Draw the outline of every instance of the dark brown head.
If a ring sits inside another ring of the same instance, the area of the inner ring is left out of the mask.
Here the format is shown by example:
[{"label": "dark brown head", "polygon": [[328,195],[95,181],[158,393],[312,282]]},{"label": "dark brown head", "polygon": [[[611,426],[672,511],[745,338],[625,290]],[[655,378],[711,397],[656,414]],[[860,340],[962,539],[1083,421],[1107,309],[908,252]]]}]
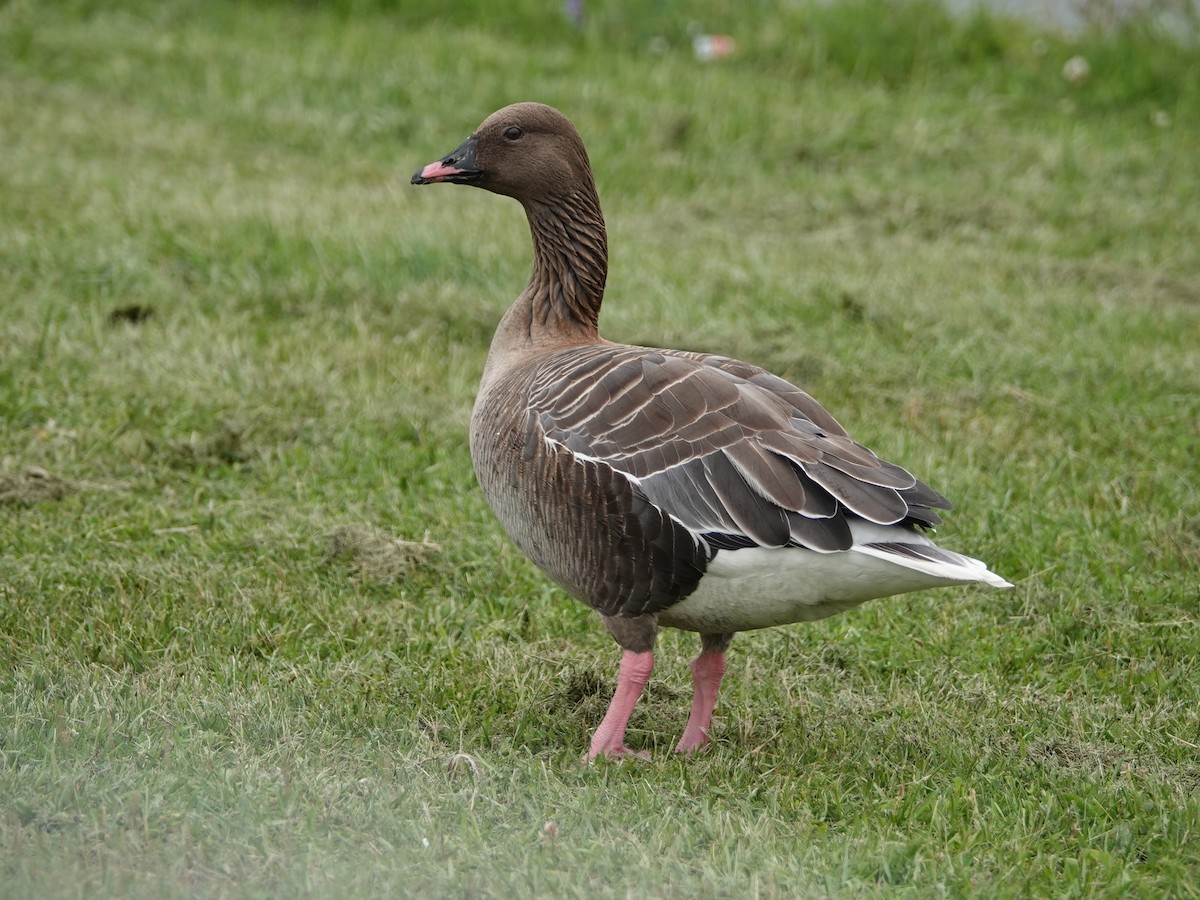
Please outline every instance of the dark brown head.
[{"label": "dark brown head", "polygon": [[458,149],[414,174],[411,180],[416,185],[443,182],[475,185],[523,201],[550,202],[567,197],[583,188],[593,188],[590,164],[581,138],[572,123],[556,109],[540,103],[524,102],[508,106],[490,115]]}]

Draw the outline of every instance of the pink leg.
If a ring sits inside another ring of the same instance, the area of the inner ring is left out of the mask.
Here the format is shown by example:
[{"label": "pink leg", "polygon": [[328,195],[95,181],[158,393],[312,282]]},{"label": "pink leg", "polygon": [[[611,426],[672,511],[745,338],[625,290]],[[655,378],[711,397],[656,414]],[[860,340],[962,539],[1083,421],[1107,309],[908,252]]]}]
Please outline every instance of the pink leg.
[{"label": "pink leg", "polygon": [[702,651],[691,665],[694,685],[694,700],[690,716],[681,739],[676,748],[676,751],[689,753],[698,749],[707,741],[714,708],[719,688],[726,666],[725,655],[723,651]]},{"label": "pink leg", "polygon": [[587,757],[589,761],[602,754],[613,757],[636,755],[649,758],[648,752],[634,753],[626,748],[623,742],[628,721],[650,675],[653,665],[653,651],[637,652],[625,650],[620,665],[617,687],[605,716],[593,736]]}]

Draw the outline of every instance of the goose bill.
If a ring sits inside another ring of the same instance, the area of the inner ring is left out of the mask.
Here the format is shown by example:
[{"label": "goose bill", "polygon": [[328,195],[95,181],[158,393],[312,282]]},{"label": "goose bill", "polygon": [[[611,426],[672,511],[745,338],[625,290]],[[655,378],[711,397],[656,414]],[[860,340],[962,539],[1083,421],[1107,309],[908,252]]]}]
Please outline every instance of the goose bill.
[{"label": "goose bill", "polygon": [[468,183],[479,179],[482,173],[476,163],[476,139],[472,137],[450,154],[440,160],[431,163],[412,175],[411,183],[417,185],[445,182],[458,183]]}]

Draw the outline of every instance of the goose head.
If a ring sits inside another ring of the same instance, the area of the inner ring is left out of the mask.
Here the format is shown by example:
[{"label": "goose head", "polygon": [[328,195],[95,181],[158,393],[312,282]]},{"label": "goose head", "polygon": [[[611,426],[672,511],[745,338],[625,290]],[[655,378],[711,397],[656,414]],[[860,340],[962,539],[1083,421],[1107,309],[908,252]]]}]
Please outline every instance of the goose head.
[{"label": "goose head", "polygon": [[504,107],[486,118],[463,144],[446,156],[425,166],[411,177],[412,184],[451,183],[472,185],[525,202],[553,202],[592,185],[593,179],[587,154],[577,130],[565,116],[550,106],[532,102],[523,102]]}]

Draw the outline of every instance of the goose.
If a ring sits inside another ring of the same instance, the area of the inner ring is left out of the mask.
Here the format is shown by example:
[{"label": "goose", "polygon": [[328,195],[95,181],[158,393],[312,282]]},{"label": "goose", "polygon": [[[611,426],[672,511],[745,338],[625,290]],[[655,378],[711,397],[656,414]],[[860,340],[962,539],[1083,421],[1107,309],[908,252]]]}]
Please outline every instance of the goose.
[{"label": "goose", "polygon": [[562,113],[547,105],[523,101],[489,115],[458,149],[414,173],[412,184],[468,184],[518,200],[527,214],[535,254],[530,282],[500,320],[488,353],[469,428],[470,451],[480,488],[506,531],[528,557],[569,594],[591,607],[622,649],[615,692],[585,757],[650,756],[624,746],[628,721],[653,669],[653,649],[660,625],[699,633],[701,650],[690,666],[695,696],[677,751],[690,754],[706,744],[731,638],[740,631],[821,619],[877,598],[928,588],[975,583],[1012,587],[980,561],[939,547],[926,535],[952,505],[941,494],[860,444],[808,393],[762,368],[720,355],[617,344],[599,337],[598,320],[608,271],[605,225],[587,152],[577,129]]}]

